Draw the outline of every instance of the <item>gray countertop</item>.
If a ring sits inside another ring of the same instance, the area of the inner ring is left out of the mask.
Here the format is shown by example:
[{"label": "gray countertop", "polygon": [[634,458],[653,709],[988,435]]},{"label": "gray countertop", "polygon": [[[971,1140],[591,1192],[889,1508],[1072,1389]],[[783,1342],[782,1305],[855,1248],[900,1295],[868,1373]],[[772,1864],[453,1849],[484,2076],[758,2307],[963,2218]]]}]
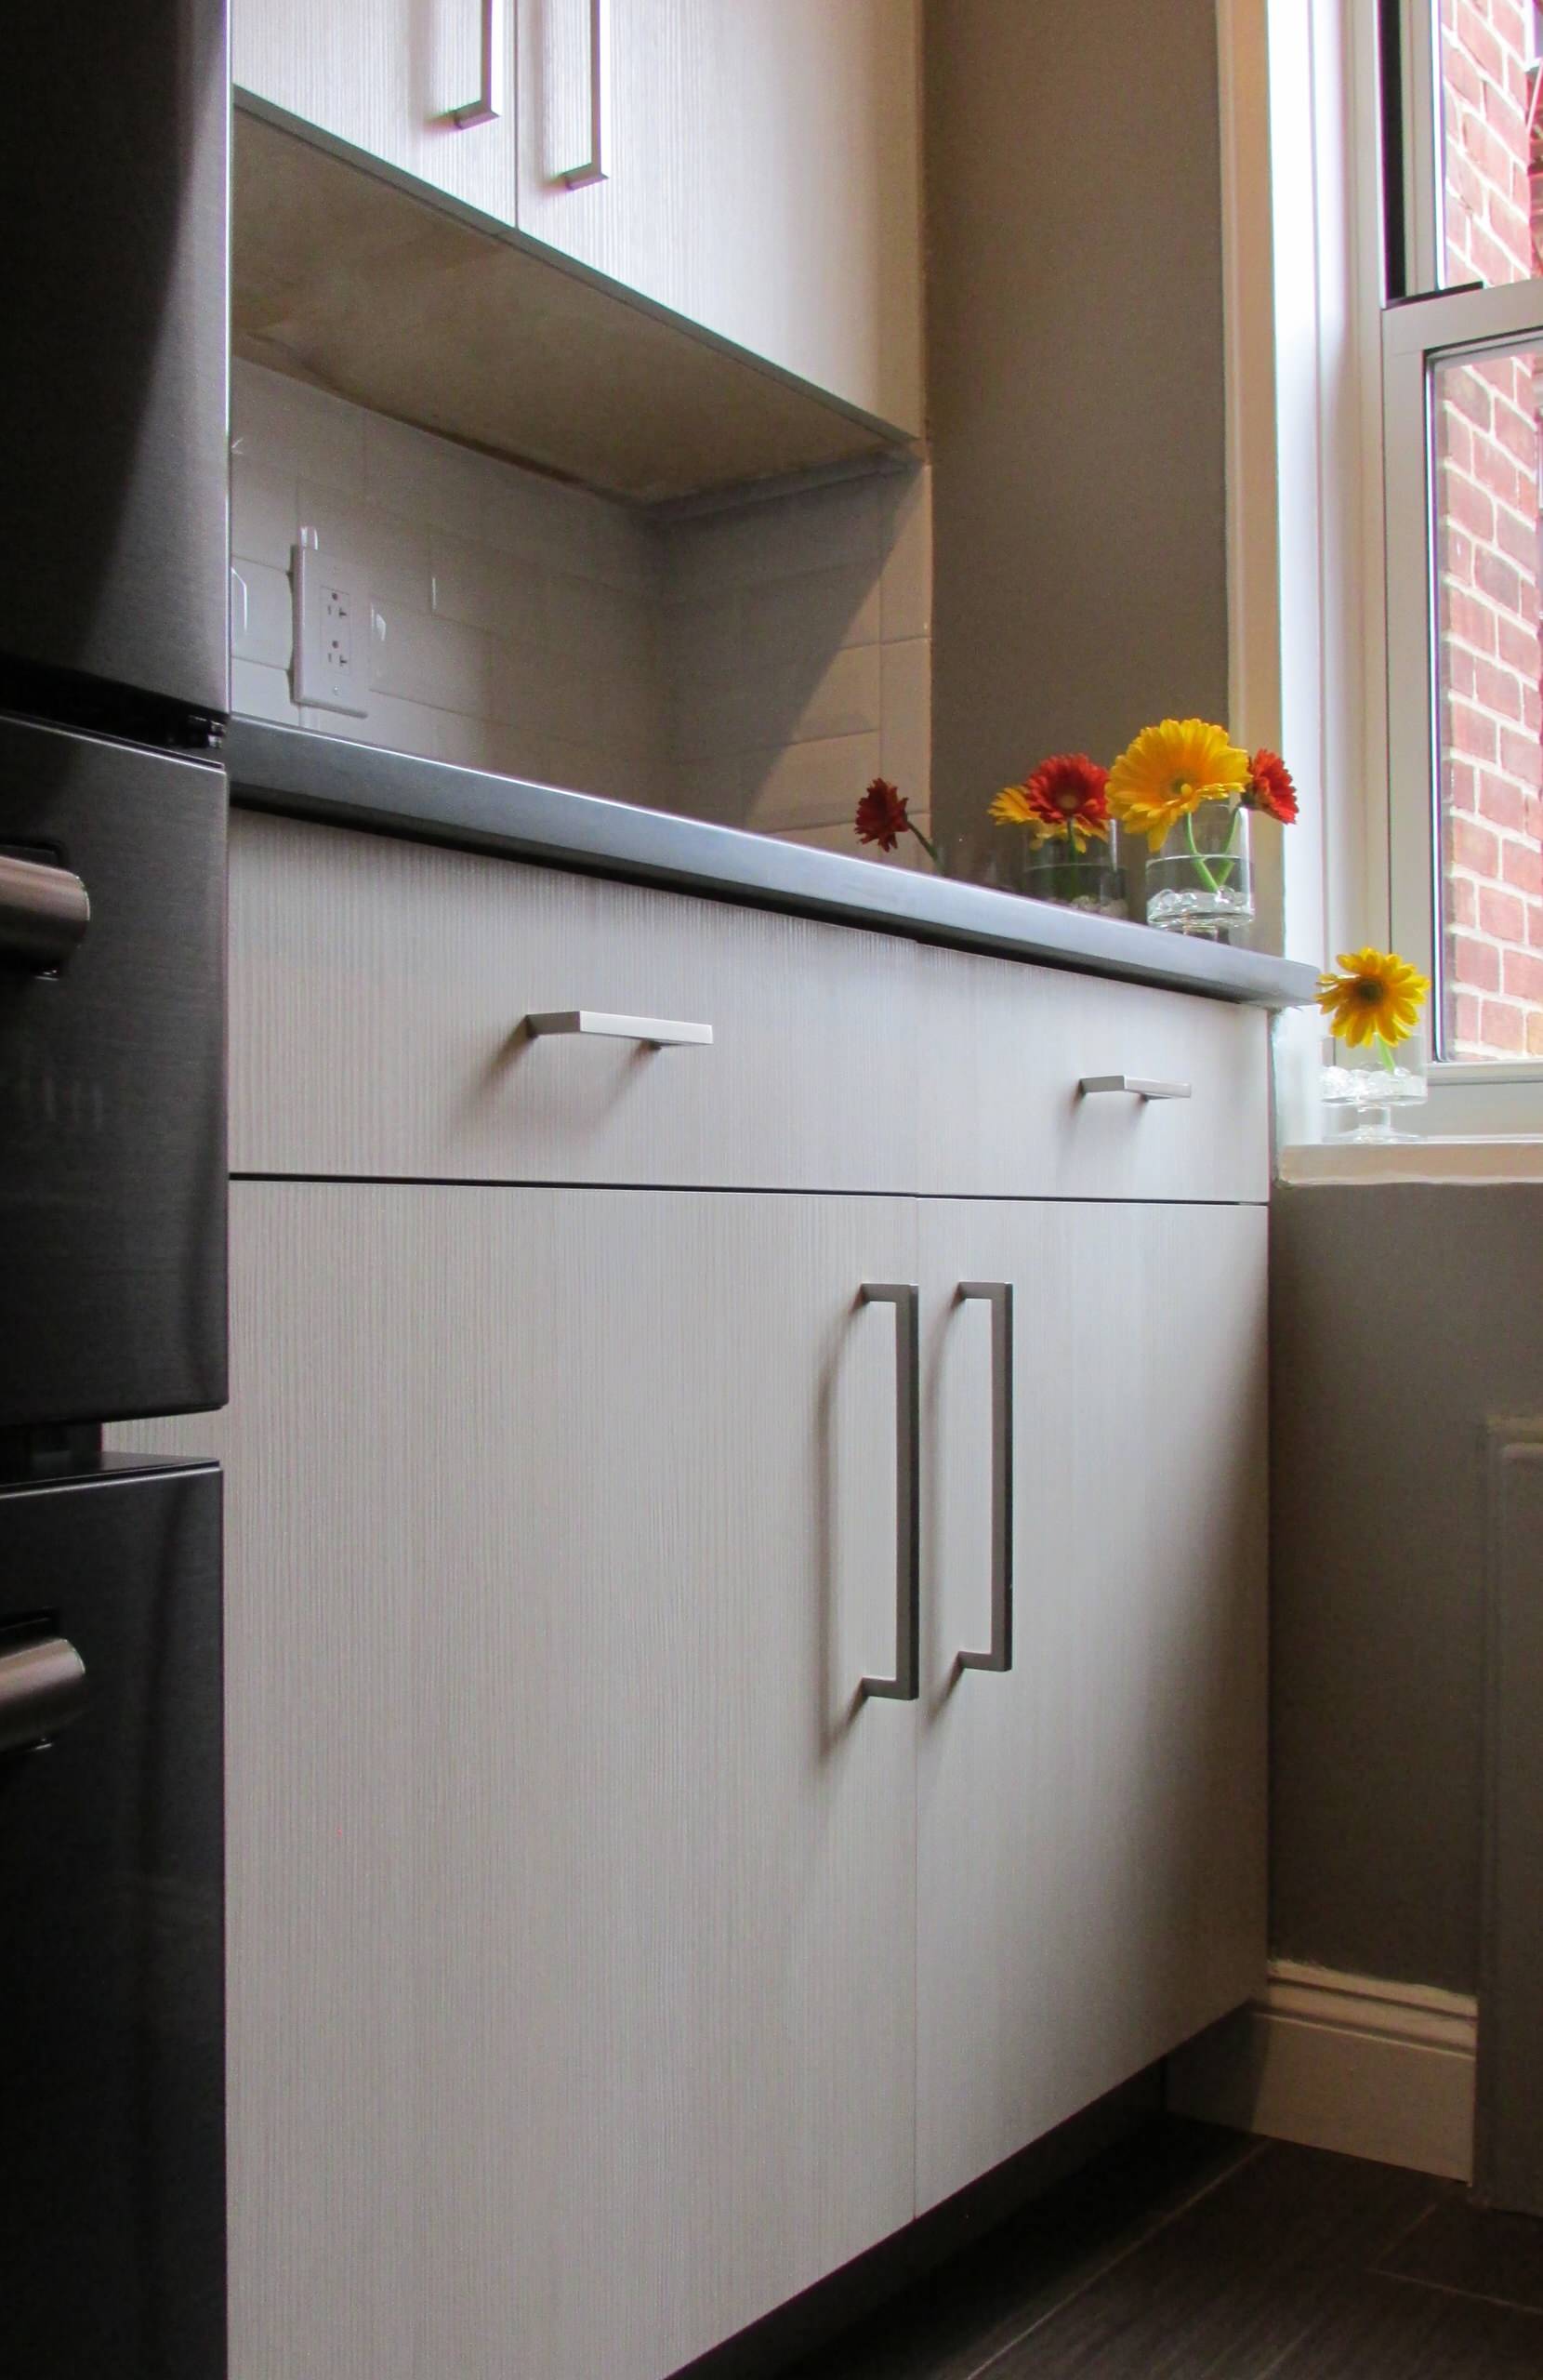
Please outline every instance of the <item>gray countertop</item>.
[{"label": "gray countertop", "polygon": [[225,748],[234,801],[243,806],[640,882],[985,953],[1275,1008],[1308,1002],[1315,995],[1315,972],[1300,963],[1083,913],[933,875],[898,868],[621,803],[383,750],[317,733],[239,719],[232,721]]}]

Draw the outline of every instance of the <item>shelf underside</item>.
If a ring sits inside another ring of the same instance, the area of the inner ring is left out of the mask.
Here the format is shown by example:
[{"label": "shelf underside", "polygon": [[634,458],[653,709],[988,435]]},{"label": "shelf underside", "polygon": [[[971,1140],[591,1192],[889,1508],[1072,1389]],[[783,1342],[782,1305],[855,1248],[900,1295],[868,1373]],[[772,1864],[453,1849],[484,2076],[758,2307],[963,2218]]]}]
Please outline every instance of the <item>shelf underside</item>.
[{"label": "shelf underside", "polygon": [[374,166],[238,108],[233,168],[232,345],[236,355],[325,388],[370,408],[617,496],[651,504],[879,456],[902,443],[796,382],[437,200],[419,195]]}]

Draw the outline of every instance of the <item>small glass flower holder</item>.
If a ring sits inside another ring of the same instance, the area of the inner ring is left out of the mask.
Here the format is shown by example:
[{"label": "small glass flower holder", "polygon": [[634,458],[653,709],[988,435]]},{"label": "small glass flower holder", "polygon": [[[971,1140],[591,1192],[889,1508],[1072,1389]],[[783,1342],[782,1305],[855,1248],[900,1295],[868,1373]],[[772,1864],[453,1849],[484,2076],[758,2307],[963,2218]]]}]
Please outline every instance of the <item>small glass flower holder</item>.
[{"label": "small glass flower holder", "polygon": [[1126,878],[1106,844],[1092,845],[1083,855],[1068,854],[1064,840],[1048,841],[1024,856],[1020,887],[1025,895],[1089,913],[1118,918],[1128,917]]},{"label": "small glass flower holder", "polygon": [[1417,1137],[1395,1130],[1396,1113],[1425,1102],[1429,1095],[1427,1036],[1423,1026],[1394,1046],[1377,1038],[1357,1048],[1339,1040],[1325,1040],[1320,1092],[1325,1107],[1346,1113],[1352,1129],[1338,1137],[1364,1144],[1382,1144]]},{"label": "small glass flower holder", "polygon": [[1250,922],[1255,915],[1252,887],[1249,812],[1225,801],[1213,800],[1179,821],[1146,866],[1146,922],[1167,931],[1214,937]]}]

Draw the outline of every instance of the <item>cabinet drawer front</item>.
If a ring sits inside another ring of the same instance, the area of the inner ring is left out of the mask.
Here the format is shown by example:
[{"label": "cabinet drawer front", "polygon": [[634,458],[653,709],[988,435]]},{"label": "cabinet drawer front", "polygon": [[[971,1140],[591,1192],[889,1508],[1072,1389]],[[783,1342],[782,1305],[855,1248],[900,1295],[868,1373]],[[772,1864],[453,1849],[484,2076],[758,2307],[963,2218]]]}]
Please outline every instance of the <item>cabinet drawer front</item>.
[{"label": "cabinet drawer front", "polygon": [[[660,1185],[901,1190],[915,1184],[915,948],[903,942],[666,892],[326,826],[238,813],[231,833],[231,1168],[239,1172],[458,1180],[567,1181]],[[713,1038],[656,1047],[607,1031],[528,1031],[522,1020],[578,1012],[603,1026],[711,1027]]]},{"label": "cabinet drawer front", "polygon": [[[920,1190],[932,1194],[1263,1202],[1269,1181],[1269,1026],[1265,1012],[1187,995],[951,952],[917,953]],[[1187,1091],[1188,1096],[1143,1096],[1139,1089],[1081,1091],[1083,1082],[1122,1078],[1157,1091]]]}]

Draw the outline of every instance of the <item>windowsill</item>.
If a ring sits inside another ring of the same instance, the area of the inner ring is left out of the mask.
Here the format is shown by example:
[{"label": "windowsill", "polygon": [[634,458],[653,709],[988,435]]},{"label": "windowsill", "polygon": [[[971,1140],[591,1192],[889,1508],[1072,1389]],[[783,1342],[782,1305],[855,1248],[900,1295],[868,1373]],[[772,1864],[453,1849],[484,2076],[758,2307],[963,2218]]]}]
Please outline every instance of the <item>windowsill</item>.
[{"label": "windowsill", "polygon": [[1279,1182],[1291,1187],[1377,1183],[1462,1183],[1477,1185],[1543,1182],[1543,1134],[1428,1137],[1378,1144],[1344,1140],[1318,1144],[1288,1146],[1278,1151],[1276,1171]]}]

